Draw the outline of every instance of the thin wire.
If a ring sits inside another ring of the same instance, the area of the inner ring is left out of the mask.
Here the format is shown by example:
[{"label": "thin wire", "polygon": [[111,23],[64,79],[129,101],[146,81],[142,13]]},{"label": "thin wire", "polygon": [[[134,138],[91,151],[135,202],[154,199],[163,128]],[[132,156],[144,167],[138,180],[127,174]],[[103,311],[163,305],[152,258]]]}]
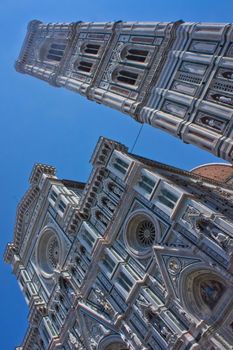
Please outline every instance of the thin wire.
[{"label": "thin wire", "polygon": [[144,124],[142,124],[136,137],[133,145],[131,149],[131,151],[132,153],[138,140],[142,131]]}]

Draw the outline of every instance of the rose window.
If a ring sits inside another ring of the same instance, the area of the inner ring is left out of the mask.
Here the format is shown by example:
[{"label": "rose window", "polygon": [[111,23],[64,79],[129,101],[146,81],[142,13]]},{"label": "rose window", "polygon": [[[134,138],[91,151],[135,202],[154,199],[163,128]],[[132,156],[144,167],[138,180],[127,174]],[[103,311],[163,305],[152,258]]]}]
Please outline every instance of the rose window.
[{"label": "rose window", "polygon": [[53,230],[49,229],[43,232],[40,236],[37,246],[36,253],[37,263],[40,269],[42,275],[47,278],[50,278],[54,271],[57,267],[59,263],[60,259],[60,252],[61,254],[60,243],[57,235]]},{"label": "rose window", "polygon": [[48,244],[47,250],[48,256],[48,262],[51,266],[51,268],[56,268],[58,264],[59,258],[59,246],[58,241],[56,237],[53,237]]},{"label": "rose window", "polygon": [[158,239],[160,235],[160,231],[158,223],[156,219],[152,219],[148,214],[143,212],[139,212],[131,215],[126,222],[124,236],[125,243],[127,248],[129,249],[132,254],[138,257],[144,258],[149,257],[152,253],[152,249],[153,245]]},{"label": "rose window", "polygon": [[146,247],[151,246],[153,243],[155,239],[155,227],[152,222],[148,220],[143,220],[145,221],[140,222],[137,228],[136,232],[136,236],[139,243]]}]

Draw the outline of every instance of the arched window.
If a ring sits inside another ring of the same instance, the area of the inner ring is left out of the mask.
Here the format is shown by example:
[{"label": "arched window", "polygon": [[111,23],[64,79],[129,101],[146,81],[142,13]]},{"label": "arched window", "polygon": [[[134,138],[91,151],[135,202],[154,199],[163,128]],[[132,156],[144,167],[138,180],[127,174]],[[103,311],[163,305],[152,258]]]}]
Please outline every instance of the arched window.
[{"label": "arched window", "polygon": [[87,43],[89,44],[84,44],[81,50],[81,51],[83,54],[98,55],[99,51],[101,47],[101,45],[100,44],[92,43]]},{"label": "arched window", "polygon": [[86,73],[90,73],[91,69],[92,69],[93,63],[91,62],[82,60],[75,64],[75,69],[77,69],[79,71]]},{"label": "arched window", "polygon": [[123,69],[121,70],[116,71],[118,72],[113,73],[113,79],[114,81],[133,86],[137,84],[137,79],[138,81],[139,74],[138,74],[134,72]]},{"label": "arched window", "polygon": [[137,48],[132,47],[128,47],[124,49],[122,53],[122,58],[127,60],[130,61],[136,62],[143,63],[145,62],[148,56],[149,52],[148,50]]},{"label": "arched window", "polygon": [[49,50],[48,49],[47,59],[56,61],[60,61],[62,59],[66,45],[57,43],[53,43],[52,45],[51,43]]}]

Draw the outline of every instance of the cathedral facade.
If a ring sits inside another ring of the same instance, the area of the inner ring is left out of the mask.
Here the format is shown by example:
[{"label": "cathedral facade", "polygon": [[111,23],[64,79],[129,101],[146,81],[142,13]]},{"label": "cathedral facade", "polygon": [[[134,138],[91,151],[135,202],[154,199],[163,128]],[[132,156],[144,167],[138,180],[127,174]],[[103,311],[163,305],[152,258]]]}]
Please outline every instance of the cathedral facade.
[{"label": "cathedral facade", "polygon": [[19,57],[16,63],[16,68],[19,72],[29,74],[46,81],[54,86],[67,88],[80,94],[98,103],[102,103],[131,116],[140,123],[147,123],[181,139],[186,143],[191,143],[232,163],[233,157],[233,120],[232,116],[233,98],[233,25],[227,24],[205,23],[186,23],[179,21],[173,23],[145,22],[122,22],[88,23],[84,22],[47,24],[34,20],[29,24],[27,34]]},{"label": "cathedral facade", "polygon": [[13,242],[8,244],[5,253],[5,262],[10,263],[30,309],[28,330],[21,346],[15,350],[135,350],[179,349],[184,350],[207,350],[232,349],[233,339],[233,214],[232,206],[233,190],[233,171],[230,165],[207,165],[188,172],[130,153],[123,144],[104,138],[100,138],[92,155],[92,171],[86,183],[57,179],[54,167],[39,164],[35,165],[30,176],[30,187],[19,204],[18,208]]}]

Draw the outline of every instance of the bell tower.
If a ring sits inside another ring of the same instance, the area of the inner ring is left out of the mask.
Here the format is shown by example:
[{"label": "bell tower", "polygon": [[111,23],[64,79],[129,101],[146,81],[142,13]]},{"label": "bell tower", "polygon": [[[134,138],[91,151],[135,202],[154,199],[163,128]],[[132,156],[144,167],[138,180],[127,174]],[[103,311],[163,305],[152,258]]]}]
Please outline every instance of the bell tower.
[{"label": "bell tower", "polygon": [[34,20],[29,24],[28,32],[15,68],[20,72],[32,75],[44,80],[57,87],[65,87],[90,99],[118,110],[133,117],[136,121],[149,124],[210,152],[219,157],[232,162],[233,156],[232,108],[233,104],[233,26],[228,24],[208,23],[192,23],[179,21],[167,23],[155,22],[114,22],[90,23],[86,22],[45,24]]}]

